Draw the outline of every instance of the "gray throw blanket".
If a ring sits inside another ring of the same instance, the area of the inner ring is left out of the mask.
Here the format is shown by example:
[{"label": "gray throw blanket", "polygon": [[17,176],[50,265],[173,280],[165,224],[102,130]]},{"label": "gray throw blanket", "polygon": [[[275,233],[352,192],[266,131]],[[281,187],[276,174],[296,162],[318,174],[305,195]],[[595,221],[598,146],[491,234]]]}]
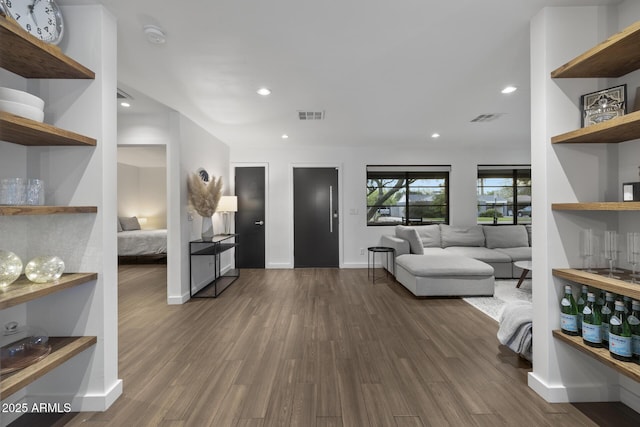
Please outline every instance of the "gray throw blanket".
[{"label": "gray throw blanket", "polygon": [[526,359],[532,362],[532,318],[533,312],[532,307],[532,303],[527,301],[515,301],[507,304],[504,308],[500,316],[497,337],[501,344],[505,345]]}]

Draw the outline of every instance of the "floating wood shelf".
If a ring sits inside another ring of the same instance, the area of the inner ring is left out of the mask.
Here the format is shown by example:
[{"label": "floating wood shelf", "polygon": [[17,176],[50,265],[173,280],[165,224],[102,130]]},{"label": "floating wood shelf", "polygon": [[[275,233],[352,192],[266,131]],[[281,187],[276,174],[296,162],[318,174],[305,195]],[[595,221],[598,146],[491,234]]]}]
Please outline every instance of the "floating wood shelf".
[{"label": "floating wood shelf", "polygon": [[578,336],[570,336],[563,333],[559,330],[553,330],[553,336],[610,367],[622,374],[638,382],[640,381],[640,365],[630,362],[620,361],[611,357],[608,349],[604,348],[596,348],[588,346],[583,343],[582,337]]},{"label": "floating wood shelf", "polygon": [[26,146],[96,146],[96,139],[58,128],[52,125],[35,121],[5,112],[0,112],[0,140]]},{"label": "floating wood shelf", "polygon": [[97,337],[93,336],[85,337],[50,337],[49,342],[52,347],[51,353],[39,361],[21,370],[4,375],[0,379],[0,400],[3,400],[54,369],[73,357],[97,343]]},{"label": "floating wood shelf", "polygon": [[640,202],[588,202],[584,203],[552,203],[552,210],[561,211],[640,211]]},{"label": "floating wood shelf", "polygon": [[24,206],[20,206],[0,206],[0,216],[23,215],[43,215],[66,214],[95,213],[99,211],[97,206]]},{"label": "floating wood shelf", "polygon": [[17,24],[7,18],[0,16],[0,67],[27,78],[51,78],[74,79],[95,79],[95,73],[64,54],[59,47],[46,43],[29,34]]},{"label": "floating wood shelf", "polygon": [[0,309],[4,309],[33,300],[38,298],[86,283],[97,279],[97,273],[65,273],[57,281],[49,283],[33,283],[23,276],[8,286],[0,289]]},{"label": "floating wood shelf", "polygon": [[640,68],[640,20],[591,49],[551,72],[551,78],[620,77]]},{"label": "floating wood shelf", "polygon": [[[576,283],[590,286],[607,291],[628,296],[636,300],[640,300],[640,283],[634,283],[614,278],[606,277],[606,269],[594,269],[603,274],[591,273],[584,270],[576,269],[552,269],[553,276],[568,280]],[[630,271],[624,270],[621,276],[629,276]]]},{"label": "floating wood shelf", "polygon": [[640,138],[640,111],[636,111],[610,120],[555,136],[550,139],[553,144],[574,143],[619,143]]}]

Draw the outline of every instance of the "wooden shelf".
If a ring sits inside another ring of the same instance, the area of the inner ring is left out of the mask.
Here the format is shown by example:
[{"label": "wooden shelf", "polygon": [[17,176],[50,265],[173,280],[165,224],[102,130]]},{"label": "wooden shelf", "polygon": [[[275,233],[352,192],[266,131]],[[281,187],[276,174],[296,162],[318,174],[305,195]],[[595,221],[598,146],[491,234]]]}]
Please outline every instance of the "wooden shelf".
[{"label": "wooden shelf", "polygon": [[583,338],[579,336],[570,336],[563,333],[559,330],[553,330],[552,332],[554,337],[566,343],[584,353],[592,357],[617,371],[622,374],[640,383],[640,365],[636,364],[633,362],[626,362],[615,359],[611,356],[607,348],[596,348],[588,346],[583,343]]},{"label": "wooden shelf", "polygon": [[51,78],[74,79],[95,79],[95,73],[64,54],[59,47],[46,43],[29,34],[17,24],[7,18],[0,16],[0,67],[27,78]]},{"label": "wooden shelf", "polygon": [[[607,277],[606,274],[607,269],[593,269],[604,274],[591,273],[578,269],[552,269],[553,276],[571,281],[577,283],[590,286],[607,291],[628,296],[636,300],[640,300],[640,283],[635,284],[623,280]],[[630,272],[625,269],[623,275],[629,275]]]},{"label": "wooden shelf", "polygon": [[550,139],[553,144],[576,143],[619,143],[640,138],[640,111],[636,111],[610,120],[555,136]]},{"label": "wooden shelf", "polygon": [[33,300],[38,298],[86,283],[97,279],[97,273],[65,273],[57,281],[49,283],[34,283],[30,281],[24,276],[20,277],[17,281],[4,288],[0,288],[0,310],[4,309]]},{"label": "wooden shelf", "polygon": [[551,78],[612,77],[620,77],[640,68],[640,25],[640,20],[613,36],[558,68],[551,73]]},{"label": "wooden shelf", "polygon": [[97,206],[28,206],[24,205],[16,206],[6,206],[0,205],[0,216],[36,215],[68,214],[93,213],[97,213]]},{"label": "wooden shelf", "polygon": [[85,337],[50,337],[48,342],[52,345],[52,350],[50,354],[41,360],[21,370],[4,375],[0,379],[0,400],[4,399],[56,368],[71,358],[97,343],[97,337],[93,336]]},{"label": "wooden shelf", "polygon": [[52,125],[35,121],[8,113],[0,111],[0,140],[26,146],[96,146],[96,139],[58,128]]},{"label": "wooden shelf", "polygon": [[585,203],[553,203],[551,206],[552,210],[561,211],[640,211],[640,202],[587,202]]}]

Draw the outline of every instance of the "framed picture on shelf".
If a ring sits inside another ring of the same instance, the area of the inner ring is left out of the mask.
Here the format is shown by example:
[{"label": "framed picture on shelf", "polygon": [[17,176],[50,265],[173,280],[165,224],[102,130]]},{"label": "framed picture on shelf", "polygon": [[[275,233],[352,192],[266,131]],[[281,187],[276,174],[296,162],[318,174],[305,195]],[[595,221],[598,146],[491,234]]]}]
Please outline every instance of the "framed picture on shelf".
[{"label": "framed picture on shelf", "polygon": [[626,104],[627,94],[626,92],[627,84],[617,86],[587,94],[581,96],[582,127],[585,127],[607,121],[619,116],[623,116],[626,112]]},{"label": "framed picture on shelf", "polygon": [[623,183],[623,201],[640,201],[640,182],[633,182],[631,183]]}]

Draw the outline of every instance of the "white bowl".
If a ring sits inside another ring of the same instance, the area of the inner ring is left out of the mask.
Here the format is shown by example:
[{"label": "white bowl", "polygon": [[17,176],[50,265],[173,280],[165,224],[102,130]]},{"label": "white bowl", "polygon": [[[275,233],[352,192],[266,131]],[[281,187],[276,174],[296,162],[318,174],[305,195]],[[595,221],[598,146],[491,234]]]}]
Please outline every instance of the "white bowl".
[{"label": "white bowl", "polygon": [[42,122],[44,117],[44,112],[41,110],[32,106],[10,101],[0,100],[0,111],[2,111],[26,118],[39,122]]},{"label": "white bowl", "polygon": [[43,110],[45,102],[40,98],[27,92],[9,88],[5,87],[0,87],[0,100],[15,102],[31,106],[36,108],[40,110]]}]

